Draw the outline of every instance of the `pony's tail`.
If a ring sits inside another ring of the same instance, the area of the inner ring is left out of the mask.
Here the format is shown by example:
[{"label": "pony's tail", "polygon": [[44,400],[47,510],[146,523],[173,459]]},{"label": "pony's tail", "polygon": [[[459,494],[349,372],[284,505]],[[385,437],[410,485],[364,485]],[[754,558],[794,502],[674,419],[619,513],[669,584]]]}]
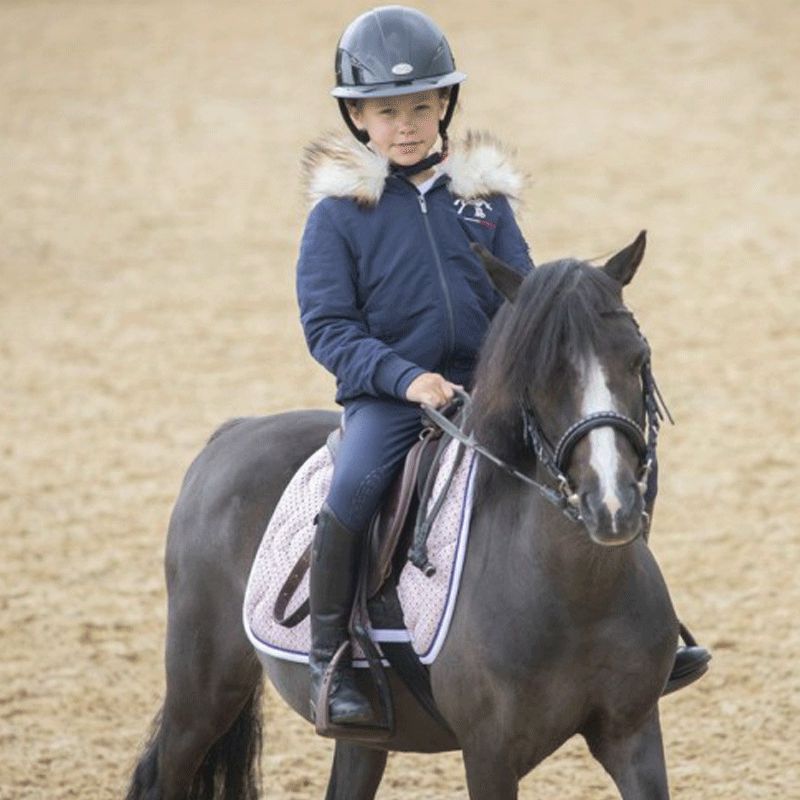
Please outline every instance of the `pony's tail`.
[{"label": "pony's tail", "polygon": [[[262,743],[261,700],[262,685],[259,681],[231,727],[210,747],[185,794],[186,800],[259,800],[261,782],[260,767]],[[132,777],[126,800],[163,800],[159,777],[159,745],[163,734],[162,709],[154,720],[149,737]]]},{"label": "pony's tail", "polygon": [[158,769],[158,749],[161,733],[163,707],[153,720],[148,738],[145,744],[143,752],[135,768],[125,800],[159,800],[160,792],[157,785]]},{"label": "pony's tail", "polygon": [[259,681],[237,718],[225,734],[214,743],[203,760],[190,789],[187,800],[258,800],[261,782],[260,765],[262,738],[261,705],[262,682]]}]

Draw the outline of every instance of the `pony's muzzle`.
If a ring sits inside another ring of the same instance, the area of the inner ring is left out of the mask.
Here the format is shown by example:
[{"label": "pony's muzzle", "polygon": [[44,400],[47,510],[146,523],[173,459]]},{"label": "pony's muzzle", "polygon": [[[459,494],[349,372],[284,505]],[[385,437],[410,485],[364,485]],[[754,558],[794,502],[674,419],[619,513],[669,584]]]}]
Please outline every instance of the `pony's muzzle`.
[{"label": "pony's muzzle", "polygon": [[609,547],[623,546],[631,543],[639,536],[643,529],[643,503],[642,496],[635,482],[628,486],[620,486],[612,498],[604,498],[596,491],[585,492],[581,496],[581,514],[590,537],[597,544]]}]

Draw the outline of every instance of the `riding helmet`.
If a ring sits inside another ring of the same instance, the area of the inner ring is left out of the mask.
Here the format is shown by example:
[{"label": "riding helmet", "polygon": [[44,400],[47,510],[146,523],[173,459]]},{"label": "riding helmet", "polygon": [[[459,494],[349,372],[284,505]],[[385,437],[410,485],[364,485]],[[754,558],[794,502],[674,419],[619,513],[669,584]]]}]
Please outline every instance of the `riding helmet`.
[{"label": "riding helmet", "polygon": [[360,142],[366,143],[369,135],[355,126],[347,110],[345,100],[386,97],[451,87],[448,108],[439,125],[439,131],[446,149],[448,127],[457,101],[459,85],[468,76],[456,70],[453,55],[444,34],[430,18],[418,10],[402,6],[394,5],[376,8],[357,17],[343,33],[337,47],[335,62],[336,86],[331,92],[338,100],[340,111],[348,127]]}]

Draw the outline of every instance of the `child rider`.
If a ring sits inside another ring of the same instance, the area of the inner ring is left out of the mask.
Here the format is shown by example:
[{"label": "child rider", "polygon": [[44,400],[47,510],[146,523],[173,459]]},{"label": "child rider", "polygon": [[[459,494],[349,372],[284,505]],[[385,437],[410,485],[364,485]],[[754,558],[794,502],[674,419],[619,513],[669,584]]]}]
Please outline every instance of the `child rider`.
[{"label": "child rider", "polygon": [[[361,543],[372,516],[421,429],[420,402],[439,407],[452,397],[454,386],[470,386],[477,354],[491,319],[502,302],[469,244],[477,240],[523,274],[533,266],[507,197],[518,191],[520,181],[497,146],[487,138],[471,137],[464,148],[448,155],[447,130],[465,74],[458,72],[444,34],[426,15],[409,8],[393,6],[375,9],[355,19],[342,35],[336,55],[337,96],[341,113],[356,142],[327,139],[308,148],[306,160],[310,193],[316,201],[305,226],[297,269],[297,289],[303,327],[310,351],[337,379],[337,401],[344,406],[345,432],[337,453],[331,489],[318,518],[310,567],[311,705],[314,716],[322,676],[336,650],[347,637]],[[337,724],[362,724],[372,717],[369,701],[357,689],[349,664],[337,672],[330,695],[330,720]]]}]

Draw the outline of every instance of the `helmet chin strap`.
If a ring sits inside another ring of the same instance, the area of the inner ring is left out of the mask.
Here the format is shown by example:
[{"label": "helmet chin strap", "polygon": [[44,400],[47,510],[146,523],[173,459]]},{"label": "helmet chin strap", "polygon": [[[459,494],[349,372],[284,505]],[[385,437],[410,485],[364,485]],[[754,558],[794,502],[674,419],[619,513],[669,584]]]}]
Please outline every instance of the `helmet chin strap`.
[{"label": "helmet chin strap", "polygon": [[390,162],[390,175],[399,175],[408,178],[425,171],[440,163],[447,157],[448,151],[448,138],[446,133],[442,133],[442,151],[431,154],[415,164],[407,166],[403,166]]}]

